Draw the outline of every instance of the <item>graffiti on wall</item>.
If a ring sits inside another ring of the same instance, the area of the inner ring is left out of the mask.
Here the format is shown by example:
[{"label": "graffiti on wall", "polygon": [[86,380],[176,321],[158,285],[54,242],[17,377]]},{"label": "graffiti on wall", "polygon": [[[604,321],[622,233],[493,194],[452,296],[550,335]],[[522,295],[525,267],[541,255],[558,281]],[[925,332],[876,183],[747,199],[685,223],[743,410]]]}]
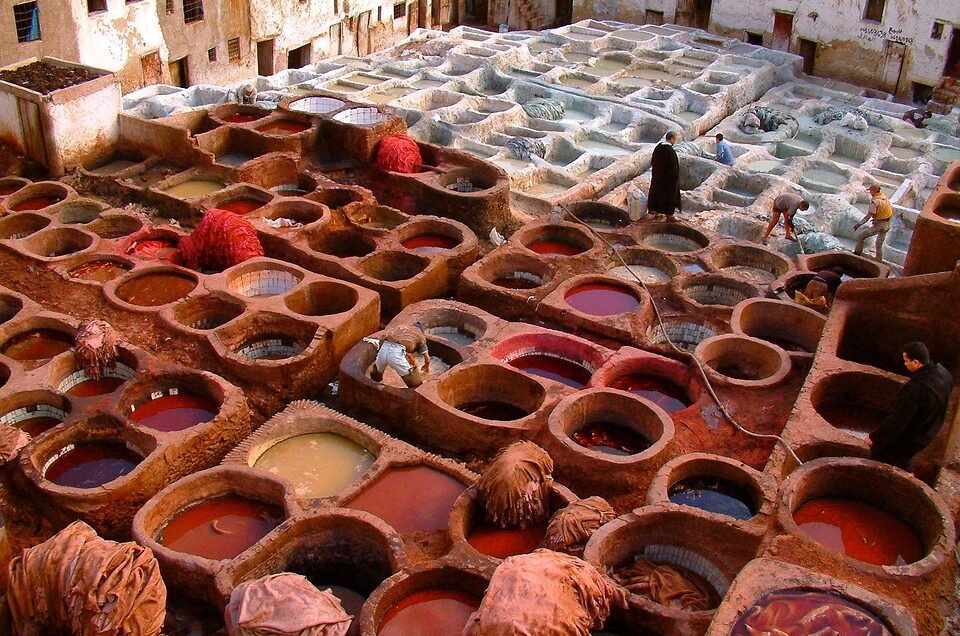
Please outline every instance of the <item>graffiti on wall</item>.
[{"label": "graffiti on wall", "polygon": [[913,37],[907,37],[903,35],[903,29],[899,29],[892,27],[885,28],[881,27],[867,27],[865,26],[860,28],[858,38],[869,43],[878,40],[887,40],[906,45],[911,45],[915,42]]}]

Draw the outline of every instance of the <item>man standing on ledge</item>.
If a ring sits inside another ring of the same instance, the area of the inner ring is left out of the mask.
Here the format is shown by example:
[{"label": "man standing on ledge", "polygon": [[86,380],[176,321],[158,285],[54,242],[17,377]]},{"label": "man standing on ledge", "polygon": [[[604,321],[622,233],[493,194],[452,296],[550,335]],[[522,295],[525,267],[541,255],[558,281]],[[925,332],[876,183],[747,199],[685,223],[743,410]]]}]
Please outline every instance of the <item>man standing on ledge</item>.
[{"label": "man standing on ledge", "polygon": [[671,131],[666,134],[665,140],[657,145],[652,156],[652,175],[647,207],[650,213],[663,214],[672,217],[675,211],[680,209],[681,203],[679,184],[679,159],[672,145],[678,140],[675,132]]},{"label": "man standing on ledge", "polygon": [[[420,386],[423,382],[425,374],[429,373],[430,367],[430,357],[422,323],[416,322],[413,326],[407,325],[400,325],[388,331],[380,345],[374,365],[370,373],[371,379],[381,383],[385,369],[388,365],[397,372],[408,388],[414,388]],[[424,361],[422,367],[418,368],[413,354],[421,354]]]},{"label": "man standing on ledge", "polygon": [[904,363],[911,375],[907,383],[900,388],[894,397],[891,411],[877,430],[870,435],[872,459],[890,464],[909,471],[913,458],[931,442],[939,431],[943,423],[953,382],[950,372],[940,364],[932,362],[928,349],[922,342],[911,342],[904,346],[902,352]]},{"label": "man standing on ledge", "polygon": [[876,235],[876,261],[883,263],[883,246],[894,213],[892,205],[888,198],[883,194],[879,185],[873,184],[868,188],[871,195],[871,203],[865,216],[853,228],[858,229],[867,222],[872,220],[871,227],[858,233],[854,254],[861,255],[864,248],[864,242],[868,237]]}]

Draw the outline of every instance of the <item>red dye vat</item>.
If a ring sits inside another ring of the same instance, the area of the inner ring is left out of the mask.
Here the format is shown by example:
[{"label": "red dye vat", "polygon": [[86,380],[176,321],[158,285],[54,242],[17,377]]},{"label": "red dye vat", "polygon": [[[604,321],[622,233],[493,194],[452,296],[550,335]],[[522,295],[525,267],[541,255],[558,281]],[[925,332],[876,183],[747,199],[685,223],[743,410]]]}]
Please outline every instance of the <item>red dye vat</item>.
[{"label": "red dye vat", "polygon": [[218,408],[209,400],[190,394],[180,393],[175,395],[167,395],[151,400],[140,405],[130,414],[130,418],[146,427],[165,432],[171,432],[180,431],[211,420],[216,416]]},{"label": "red dye vat", "polygon": [[456,247],[459,243],[456,239],[446,236],[438,234],[424,234],[412,237],[402,242],[402,247],[422,253],[433,253],[446,251]]},{"label": "red dye vat", "polygon": [[377,632],[378,636],[460,636],[471,614],[479,608],[481,599],[473,595],[459,591],[435,588],[419,591],[405,597],[386,612]]},{"label": "red dye vat", "polygon": [[579,286],[568,292],[565,297],[567,304],[577,310],[590,315],[601,316],[617,315],[632,311],[640,305],[639,300],[632,293],[621,287],[613,285],[599,283]]},{"label": "red dye vat", "polygon": [[289,120],[281,120],[268,124],[258,129],[265,134],[284,135],[288,135],[300,133],[309,129],[310,125],[305,123]]},{"label": "red dye vat", "polygon": [[221,118],[223,122],[232,123],[247,123],[255,121],[262,118],[264,115],[256,114],[235,113],[237,114],[228,115]]},{"label": "red dye vat", "polygon": [[493,284],[504,288],[521,290],[528,289],[533,289],[542,285],[542,283],[537,280],[512,276],[499,278],[493,281]]},{"label": "red dye vat", "polygon": [[11,183],[13,184],[0,184],[0,196],[6,196],[15,192],[19,191],[23,186],[22,184]]},{"label": "red dye vat", "polygon": [[173,550],[214,560],[232,559],[253,545],[281,523],[284,517],[282,509],[278,506],[249,499],[236,495],[228,495],[204,501],[184,510],[170,521],[161,532],[158,542]]},{"label": "red dye vat", "polygon": [[11,208],[15,211],[39,210],[58,203],[63,200],[63,197],[57,196],[52,196],[48,197],[35,197],[24,201]]},{"label": "red dye vat", "polygon": [[528,528],[502,529],[483,523],[472,530],[466,540],[479,552],[493,557],[503,559],[510,556],[529,553],[539,547],[543,540],[546,529],[545,525]]},{"label": "red dye vat", "polygon": [[920,542],[915,532],[904,522],[885,510],[863,502],[844,498],[821,498],[808,502],[795,511],[793,516],[803,532],[829,549],[867,563],[878,565],[905,565],[919,560],[923,555]]},{"label": "red dye vat", "polygon": [[107,260],[97,260],[88,262],[70,271],[69,275],[74,278],[99,282],[106,282],[120,276],[130,269],[128,265]]},{"label": "red dye vat", "polygon": [[32,437],[36,437],[57,425],[61,423],[61,420],[51,417],[38,417],[16,423],[17,427]]},{"label": "red dye vat", "polygon": [[588,383],[592,375],[591,371],[577,363],[545,354],[533,353],[515,358],[509,361],[509,365],[537,376],[557,381],[575,388],[584,388]]},{"label": "red dye vat", "polygon": [[217,205],[217,208],[231,212],[240,215],[246,214],[256,210],[264,206],[265,202],[250,198],[240,198],[225,202]]},{"label": "red dye vat", "polygon": [[372,484],[346,505],[351,508],[366,511],[378,516],[401,534],[412,534],[422,532],[433,532],[446,529],[451,509],[456,499],[466,488],[462,483],[442,472],[428,467],[389,468]]},{"label": "red dye vat", "polygon": [[809,636],[813,634],[830,634],[834,636],[893,636],[891,632],[878,616],[855,603],[835,594],[798,589],[771,592],[760,598],[750,609],[743,613],[730,632],[730,636],[752,636],[756,634],[781,634],[785,636]]},{"label": "red dye vat", "polygon": [[819,405],[816,409],[819,415],[834,427],[863,438],[876,430],[888,415],[887,410],[871,405],[858,402],[849,401],[847,402],[831,402]]},{"label": "red dye vat", "polygon": [[548,255],[555,255],[570,256],[582,253],[584,249],[576,245],[562,241],[544,240],[539,240],[526,245],[527,248],[539,254]]},{"label": "red dye vat", "polygon": [[615,379],[607,385],[612,388],[627,391],[652,401],[669,414],[675,413],[688,407],[690,404],[683,390],[660,378],[638,374],[628,374]]},{"label": "red dye vat", "polygon": [[47,469],[44,475],[46,479],[59,485],[80,488],[92,488],[100,486],[132,471],[142,460],[141,456],[121,443],[114,442],[93,443],[79,444],[56,459]]},{"label": "red dye vat", "polygon": [[133,305],[154,307],[170,303],[187,296],[197,285],[196,281],[185,276],[163,273],[142,275],[122,284],[117,290],[117,295],[123,300]]},{"label": "red dye vat", "polygon": [[75,385],[68,390],[66,394],[77,397],[88,397],[107,394],[115,390],[126,381],[124,378],[116,377],[105,377],[98,379],[91,378],[83,381]]},{"label": "red dye vat", "polygon": [[508,421],[520,419],[530,414],[525,410],[510,403],[492,400],[480,401],[466,403],[456,407],[458,410],[482,419],[500,421]]},{"label": "red dye vat", "polygon": [[149,260],[171,260],[177,251],[178,242],[172,239],[145,239],[134,242],[126,251],[126,253],[136,255],[137,257]]},{"label": "red dye vat", "polygon": [[648,449],[651,445],[650,441],[640,433],[619,423],[606,421],[592,422],[579,429],[570,436],[579,445],[594,451],[617,456],[626,456],[636,454]]},{"label": "red dye vat", "polygon": [[73,338],[69,334],[51,329],[37,329],[22,333],[12,338],[5,343],[2,350],[3,354],[15,360],[22,361],[35,361],[48,360],[59,354],[69,350],[73,345]]}]

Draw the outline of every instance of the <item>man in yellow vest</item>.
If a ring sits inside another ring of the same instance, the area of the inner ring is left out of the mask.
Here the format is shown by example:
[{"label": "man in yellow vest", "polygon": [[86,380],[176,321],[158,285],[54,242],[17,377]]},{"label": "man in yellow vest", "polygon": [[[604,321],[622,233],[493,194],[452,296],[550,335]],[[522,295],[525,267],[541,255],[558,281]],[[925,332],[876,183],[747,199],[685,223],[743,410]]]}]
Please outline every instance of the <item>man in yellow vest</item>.
[{"label": "man in yellow vest", "polygon": [[879,185],[873,184],[869,189],[871,196],[871,203],[867,213],[853,228],[857,229],[872,220],[872,226],[858,233],[854,254],[862,255],[865,240],[869,237],[876,235],[876,258],[877,262],[883,262],[882,253],[884,241],[890,227],[891,220],[893,216],[893,207],[887,196],[882,193]]}]

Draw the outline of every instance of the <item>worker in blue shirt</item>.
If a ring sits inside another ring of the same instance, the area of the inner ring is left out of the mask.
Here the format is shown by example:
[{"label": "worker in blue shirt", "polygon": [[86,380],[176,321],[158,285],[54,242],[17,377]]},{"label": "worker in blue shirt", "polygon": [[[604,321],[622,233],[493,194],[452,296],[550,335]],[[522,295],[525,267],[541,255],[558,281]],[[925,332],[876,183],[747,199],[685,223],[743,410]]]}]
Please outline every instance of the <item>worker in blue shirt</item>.
[{"label": "worker in blue shirt", "polygon": [[726,165],[733,165],[735,161],[730,144],[724,140],[723,135],[718,133],[716,136],[716,149],[715,160]]}]

